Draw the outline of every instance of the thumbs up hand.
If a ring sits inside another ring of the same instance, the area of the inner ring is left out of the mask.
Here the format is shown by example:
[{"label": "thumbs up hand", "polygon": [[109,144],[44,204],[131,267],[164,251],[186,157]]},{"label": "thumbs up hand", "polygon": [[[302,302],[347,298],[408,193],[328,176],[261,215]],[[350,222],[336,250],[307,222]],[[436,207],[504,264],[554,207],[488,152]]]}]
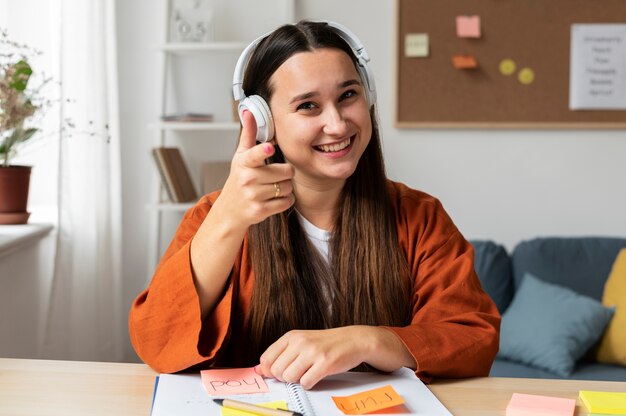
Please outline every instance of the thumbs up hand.
[{"label": "thumbs up hand", "polygon": [[222,205],[228,207],[231,218],[241,226],[249,227],[250,225],[258,223],[270,216],[281,212],[289,208],[295,201],[291,180],[294,174],[294,169],[289,163],[266,164],[265,160],[275,154],[275,147],[271,142],[256,144],[256,125],[253,115],[248,111],[244,111],[242,121],[243,125],[238,146],[232,160],[230,173],[219,198]]}]

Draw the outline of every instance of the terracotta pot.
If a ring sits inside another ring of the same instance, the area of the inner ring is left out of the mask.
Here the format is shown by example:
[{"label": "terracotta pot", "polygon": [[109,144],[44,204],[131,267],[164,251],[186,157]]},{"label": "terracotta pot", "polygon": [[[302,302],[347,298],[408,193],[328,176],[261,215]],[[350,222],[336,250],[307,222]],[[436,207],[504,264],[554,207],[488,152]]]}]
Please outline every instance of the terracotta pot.
[{"label": "terracotta pot", "polygon": [[25,224],[30,214],[27,211],[27,206],[30,180],[31,166],[10,166],[6,167],[0,166],[0,224]]}]

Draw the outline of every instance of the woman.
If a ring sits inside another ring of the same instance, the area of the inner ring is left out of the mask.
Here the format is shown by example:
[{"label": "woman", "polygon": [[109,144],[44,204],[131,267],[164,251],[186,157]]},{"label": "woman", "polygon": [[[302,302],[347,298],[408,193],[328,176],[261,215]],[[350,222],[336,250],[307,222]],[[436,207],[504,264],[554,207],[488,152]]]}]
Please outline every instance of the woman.
[{"label": "woman", "polygon": [[130,314],[130,337],[139,356],[159,372],[174,372],[190,368],[256,366],[258,373],[311,388],[323,377],[365,365],[386,372],[409,366],[425,381],[435,377],[487,376],[498,347],[499,312],[483,291],[473,269],[473,251],[435,198],[386,179],[374,104],[375,94],[363,50],[352,50],[359,41],[340,25],[302,21],[296,25],[286,25],[253,43],[246,51],[243,92],[247,97],[240,106],[242,121],[240,141],[232,161],[230,174],[222,190],[205,196],[186,213],[147,290],[136,299]]}]

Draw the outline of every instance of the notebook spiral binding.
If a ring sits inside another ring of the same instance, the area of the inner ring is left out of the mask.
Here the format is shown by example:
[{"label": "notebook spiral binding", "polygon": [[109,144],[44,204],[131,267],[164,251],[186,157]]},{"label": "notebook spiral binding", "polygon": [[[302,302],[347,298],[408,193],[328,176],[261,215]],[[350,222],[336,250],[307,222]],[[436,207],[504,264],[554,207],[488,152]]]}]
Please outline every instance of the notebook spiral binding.
[{"label": "notebook spiral binding", "polygon": [[304,389],[298,384],[292,383],[287,383],[287,389],[290,401],[294,405],[295,409],[294,410],[301,413],[305,416],[315,416],[312,406]]}]

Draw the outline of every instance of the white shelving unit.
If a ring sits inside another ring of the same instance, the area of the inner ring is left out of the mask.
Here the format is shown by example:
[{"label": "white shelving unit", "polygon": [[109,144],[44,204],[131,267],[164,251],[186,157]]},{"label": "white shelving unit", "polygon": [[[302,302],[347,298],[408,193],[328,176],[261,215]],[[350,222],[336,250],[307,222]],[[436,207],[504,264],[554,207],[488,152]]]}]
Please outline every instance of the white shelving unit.
[{"label": "white shelving unit", "polygon": [[[159,119],[149,125],[154,137],[152,147],[165,146],[180,146],[199,194],[199,169],[195,169],[203,162],[219,156],[222,161],[232,156],[240,127],[239,121],[235,119],[232,107],[232,70],[237,59],[245,47],[260,34],[268,32],[281,24],[294,22],[296,0],[239,0],[235,2],[227,0],[195,0],[213,9],[213,42],[185,42],[169,41],[174,38],[170,33],[174,8],[190,0],[161,0],[164,13],[162,41],[155,49],[161,54],[159,95],[161,114],[192,112],[214,113],[215,122],[164,122]],[[148,269],[152,272],[172,235],[183,213],[195,203],[170,203],[162,187],[158,172],[155,165],[152,174],[153,202],[147,206],[151,222],[149,241],[152,246],[149,250]],[[212,87],[182,85],[193,79],[212,83]],[[191,68],[184,66],[185,60],[203,62]],[[196,142],[194,150],[185,151],[190,142]],[[194,103],[186,105],[186,100]]]},{"label": "white shelving unit", "polygon": [[160,130],[165,131],[169,130],[176,131],[199,131],[203,130],[224,131],[238,131],[240,127],[239,122],[228,122],[222,121],[224,122],[160,122],[156,127]]},{"label": "white shelving unit", "polygon": [[188,42],[184,43],[166,43],[160,46],[160,50],[167,52],[182,54],[197,53],[213,51],[242,51],[248,44],[244,42],[214,42],[192,43]]}]

